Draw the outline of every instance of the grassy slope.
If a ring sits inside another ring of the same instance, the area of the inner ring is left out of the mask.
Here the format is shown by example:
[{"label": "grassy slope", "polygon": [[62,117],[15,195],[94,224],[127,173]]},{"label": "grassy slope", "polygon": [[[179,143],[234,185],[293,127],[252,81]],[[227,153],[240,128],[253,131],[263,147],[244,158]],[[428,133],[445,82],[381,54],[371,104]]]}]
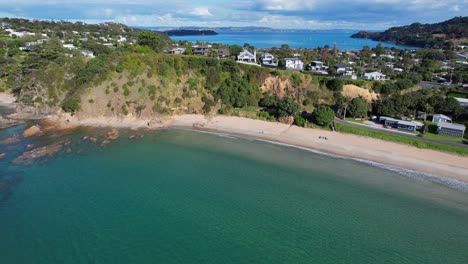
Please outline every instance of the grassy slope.
[{"label": "grassy slope", "polygon": [[456,153],[462,155],[468,155],[468,149],[444,145],[435,143],[425,142],[416,139],[412,139],[400,136],[390,135],[353,127],[337,123],[335,125],[338,132],[347,133],[370,137],[390,141],[405,144],[411,145],[420,148],[437,150],[447,152]]}]

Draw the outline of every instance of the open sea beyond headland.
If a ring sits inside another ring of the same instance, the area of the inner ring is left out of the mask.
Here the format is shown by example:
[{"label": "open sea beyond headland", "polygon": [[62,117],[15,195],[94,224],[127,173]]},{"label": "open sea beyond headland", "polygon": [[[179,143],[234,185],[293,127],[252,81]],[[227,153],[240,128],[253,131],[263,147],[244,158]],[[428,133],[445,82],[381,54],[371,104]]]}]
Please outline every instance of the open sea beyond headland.
[{"label": "open sea beyond headland", "polygon": [[[11,160],[23,152],[28,144],[41,145],[61,138],[32,138],[1,147],[1,152],[8,152],[7,158],[0,160],[0,263],[298,263],[458,263],[468,263],[468,193],[442,185],[351,160],[331,157],[293,148],[253,140],[173,129],[148,133],[141,139],[129,139],[126,133],[105,147],[81,139],[86,135],[100,136],[100,130],[78,132],[63,137],[72,138],[71,153],[62,152],[55,157],[28,165],[12,165]],[[23,131],[24,125],[0,131],[0,140]]]},{"label": "open sea beyond headland", "polygon": [[[218,31],[219,35],[199,36],[176,36],[170,37],[176,41],[186,40],[193,42],[199,41],[213,43],[219,43],[229,45],[238,45],[242,46],[247,43],[258,48],[262,48],[281,47],[282,44],[287,44],[292,48],[312,48],[323,47],[328,44],[332,48],[335,42],[339,50],[361,50],[364,46],[368,46],[374,48],[379,42],[368,39],[361,39],[349,37],[358,31],[316,31],[273,32],[268,32],[246,31],[242,32],[222,31]],[[381,46],[388,47],[393,47],[403,49],[412,49],[415,47],[404,46],[383,42]]]}]

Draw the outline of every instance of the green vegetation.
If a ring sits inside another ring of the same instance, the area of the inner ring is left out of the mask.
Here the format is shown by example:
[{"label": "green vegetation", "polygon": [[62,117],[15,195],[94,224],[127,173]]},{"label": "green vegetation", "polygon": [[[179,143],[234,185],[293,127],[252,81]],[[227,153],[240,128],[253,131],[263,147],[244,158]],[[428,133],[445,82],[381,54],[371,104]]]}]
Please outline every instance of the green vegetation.
[{"label": "green vegetation", "polygon": [[431,24],[427,24],[415,23],[408,26],[398,27],[394,27],[382,32],[360,32],[351,36],[355,38],[369,38],[376,41],[394,42],[400,45],[406,45],[420,47],[433,47],[438,48],[445,47],[451,44],[447,41],[454,39],[468,38],[468,29],[466,26],[468,23],[468,17],[456,17],[441,23]]},{"label": "green vegetation", "polygon": [[349,113],[351,117],[357,117],[362,118],[367,117],[367,113],[369,112],[369,106],[370,106],[368,101],[362,97],[356,97],[351,100],[349,104],[348,113]]},{"label": "green vegetation", "polygon": [[419,148],[428,149],[438,150],[440,151],[456,153],[462,155],[468,155],[468,149],[440,144],[422,141],[417,139],[413,139],[401,136],[391,135],[354,127],[349,126],[337,123],[335,125],[337,131],[339,132],[353,134],[380,139],[399,143],[411,145]]},{"label": "green vegetation", "polygon": [[334,111],[329,107],[327,106],[321,105],[313,112],[312,119],[314,123],[320,126],[326,127],[330,126],[333,121],[335,117]]}]

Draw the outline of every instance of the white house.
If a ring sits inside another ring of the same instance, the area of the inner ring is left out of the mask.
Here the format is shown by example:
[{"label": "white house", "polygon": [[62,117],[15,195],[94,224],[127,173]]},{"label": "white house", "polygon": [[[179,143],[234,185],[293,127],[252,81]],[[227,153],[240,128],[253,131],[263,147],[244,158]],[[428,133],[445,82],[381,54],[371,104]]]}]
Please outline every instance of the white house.
[{"label": "white house", "polygon": [[386,80],[386,75],[383,74],[379,72],[372,72],[370,73],[365,73],[364,75],[364,79],[369,80]]},{"label": "white house", "polygon": [[246,50],[243,50],[237,57],[237,62],[252,64],[257,64],[256,57],[256,52],[253,54]]},{"label": "white house", "polygon": [[441,114],[435,114],[434,116],[433,114],[432,122],[437,123],[442,122],[446,122],[451,123],[452,121],[453,120],[449,117],[445,115]]},{"label": "white house", "polygon": [[177,47],[178,48],[174,48],[170,50],[170,53],[173,54],[179,55],[184,53],[185,52],[185,48]]},{"label": "white house", "polygon": [[302,71],[304,67],[304,65],[302,61],[298,58],[285,58],[285,65],[286,69],[291,70],[297,70]]},{"label": "white house", "polygon": [[354,75],[354,71],[352,67],[341,64],[336,64],[335,66],[337,74],[339,75],[346,76],[350,76]]},{"label": "white house", "polygon": [[313,61],[310,64],[310,68],[311,66],[312,70],[319,71],[325,70],[329,68],[326,66],[325,66],[324,62],[318,61]]},{"label": "white house", "polygon": [[77,47],[72,44],[63,44],[63,47],[67,49],[72,50],[77,49]]},{"label": "white house", "polygon": [[279,62],[278,59],[274,58],[274,56],[272,54],[268,53],[264,53],[261,58],[262,66],[271,67],[277,67]]},{"label": "white house", "polygon": [[86,50],[81,50],[81,52],[84,56],[92,58],[95,58],[94,53],[92,51]]},{"label": "white house", "polygon": [[468,108],[468,99],[464,98],[460,98],[452,97],[456,100],[457,100],[461,107]]},{"label": "white house", "polygon": [[18,32],[12,29],[5,29],[5,31],[9,32],[9,36],[12,37],[13,37],[14,34],[17,37],[21,38],[27,36],[35,36],[35,33],[24,31]]}]

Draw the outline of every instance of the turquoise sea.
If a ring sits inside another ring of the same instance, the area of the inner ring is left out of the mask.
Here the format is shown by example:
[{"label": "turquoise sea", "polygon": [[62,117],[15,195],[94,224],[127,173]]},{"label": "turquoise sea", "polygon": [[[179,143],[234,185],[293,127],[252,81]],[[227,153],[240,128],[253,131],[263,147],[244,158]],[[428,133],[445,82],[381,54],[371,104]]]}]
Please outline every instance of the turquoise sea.
[{"label": "turquoise sea", "polygon": [[[81,138],[86,135],[100,136],[101,130],[82,130],[72,134],[24,139],[17,143],[0,146],[0,152],[9,153],[0,163],[0,263],[229,263],[458,263],[468,263],[468,193],[430,181],[355,161],[322,155],[295,148],[247,139],[175,129],[146,133],[143,139],[128,139],[128,132],[122,131],[121,138],[104,147]],[[11,160],[23,152],[27,144],[44,145],[62,138],[72,138],[71,153],[62,152],[57,155],[30,165],[12,165]],[[0,131],[0,140],[23,131],[24,125]]]},{"label": "turquoise sea", "polygon": [[[323,47],[328,44],[332,48],[335,42],[339,50],[361,50],[364,46],[368,46],[374,48],[379,42],[366,39],[357,39],[349,37],[358,31],[319,31],[315,32],[305,31],[283,32],[258,32],[252,31],[244,32],[218,31],[219,35],[207,36],[184,36],[170,37],[176,41],[186,40],[193,42],[199,41],[213,43],[219,43],[229,45],[238,45],[242,46],[247,43],[258,48],[262,48],[281,47],[282,44],[287,44],[293,48],[310,48]],[[388,47],[394,47],[402,49],[412,49],[415,47],[403,46],[384,42],[381,46]]]}]

